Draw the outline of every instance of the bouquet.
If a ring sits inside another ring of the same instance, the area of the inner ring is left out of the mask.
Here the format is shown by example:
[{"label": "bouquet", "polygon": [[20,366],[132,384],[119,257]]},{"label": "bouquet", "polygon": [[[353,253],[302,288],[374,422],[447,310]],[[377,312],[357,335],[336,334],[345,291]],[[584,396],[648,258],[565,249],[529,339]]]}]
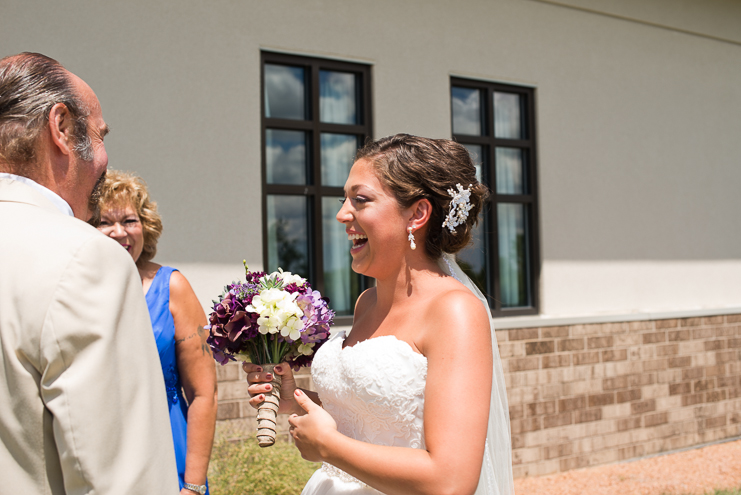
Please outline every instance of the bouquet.
[{"label": "bouquet", "polygon": [[[214,359],[222,365],[238,359],[247,359],[251,362],[262,366],[265,371],[271,372],[274,366],[285,361],[294,369],[310,365],[315,352],[328,338],[335,313],[328,307],[328,301],[303,278],[297,275],[279,270],[270,274],[263,272],[250,272],[245,262],[246,282],[234,282],[226,286],[224,292],[214,306],[206,327],[209,331],[208,343],[213,352]],[[258,442],[261,447],[266,447],[274,444],[281,383],[281,377],[273,373],[272,388],[258,408]]]}]

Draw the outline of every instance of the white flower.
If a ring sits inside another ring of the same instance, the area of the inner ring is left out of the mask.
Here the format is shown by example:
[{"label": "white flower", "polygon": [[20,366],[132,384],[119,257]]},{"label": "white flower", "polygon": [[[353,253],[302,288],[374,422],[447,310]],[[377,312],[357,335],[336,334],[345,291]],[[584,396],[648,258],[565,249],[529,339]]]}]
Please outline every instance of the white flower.
[{"label": "white flower", "polygon": [[287,272],[282,271],[282,269],[279,269],[278,277],[283,281],[285,285],[289,285],[293,283],[300,287],[307,281],[298,275]]},{"label": "white flower", "polygon": [[304,325],[302,320],[303,312],[295,301],[297,293],[292,294],[276,288],[263,290],[253,298],[252,302],[246,309],[251,312],[259,314],[258,322],[260,334],[275,334],[280,332],[283,337],[289,336],[293,340],[297,340],[300,336],[300,331]]}]

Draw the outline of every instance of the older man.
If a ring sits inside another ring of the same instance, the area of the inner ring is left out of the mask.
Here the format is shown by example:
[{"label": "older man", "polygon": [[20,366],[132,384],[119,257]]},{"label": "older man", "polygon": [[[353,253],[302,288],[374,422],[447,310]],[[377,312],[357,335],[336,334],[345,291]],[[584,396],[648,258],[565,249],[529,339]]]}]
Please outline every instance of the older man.
[{"label": "older man", "polygon": [[178,494],[178,482],[163,379],[138,274],[130,257],[119,245],[82,221],[89,219],[96,204],[94,190],[105,172],[108,160],[102,138],[108,133],[97,97],[89,86],[52,59],[39,54],[25,53],[0,59],[0,452],[1,492],[17,494]]}]

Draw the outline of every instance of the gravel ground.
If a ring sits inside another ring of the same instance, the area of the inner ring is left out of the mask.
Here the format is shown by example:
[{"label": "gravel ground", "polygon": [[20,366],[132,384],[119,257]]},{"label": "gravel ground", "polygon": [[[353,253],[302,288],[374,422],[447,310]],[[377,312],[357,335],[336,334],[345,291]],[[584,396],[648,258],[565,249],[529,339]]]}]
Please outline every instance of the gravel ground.
[{"label": "gravel ground", "polygon": [[737,489],[741,487],[741,439],[672,454],[662,455],[636,461],[581,469],[557,474],[533,478],[524,478],[515,480],[515,495],[701,495],[717,489]]}]

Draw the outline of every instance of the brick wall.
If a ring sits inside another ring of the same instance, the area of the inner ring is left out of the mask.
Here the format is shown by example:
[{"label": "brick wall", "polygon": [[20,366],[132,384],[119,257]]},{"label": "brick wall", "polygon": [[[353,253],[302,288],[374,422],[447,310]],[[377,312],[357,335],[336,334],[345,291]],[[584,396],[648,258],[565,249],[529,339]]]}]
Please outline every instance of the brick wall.
[{"label": "brick wall", "polygon": [[623,460],[741,435],[741,314],[709,317],[500,330],[497,334],[509,397],[515,477],[533,476]]},{"label": "brick wall", "polygon": [[[514,473],[516,477],[533,476],[628,459],[741,435],[741,314],[712,317],[497,330],[509,400],[512,431]],[[229,423],[245,437],[253,435],[256,429],[255,412],[248,404],[244,374],[235,362],[223,367],[217,365],[219,396],[218,420]],[[299,386],[311,388],[311,377],[305,369],[298,376]],[[279,419],[279,433],[287,433],[286,416]]]}]

